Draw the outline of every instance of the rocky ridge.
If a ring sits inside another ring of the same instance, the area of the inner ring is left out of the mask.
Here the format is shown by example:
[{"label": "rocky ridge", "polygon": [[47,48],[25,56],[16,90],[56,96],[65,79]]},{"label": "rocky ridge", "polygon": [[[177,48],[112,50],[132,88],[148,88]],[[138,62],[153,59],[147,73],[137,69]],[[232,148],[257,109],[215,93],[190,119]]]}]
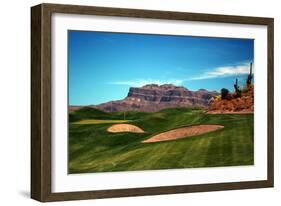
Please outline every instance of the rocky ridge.
[{"label": "rocky ridge", "polygon": [[177,86],[170,84],[159,85],[155,84],[150,84],[140,87],[130,87],[127,97],[122,100],[112,101],[100,104],[101,105],[92,105],[92,107],[108,112],[127,111],[132,111],[153,112],[161,110],[161,109],[179,107],[197,107],[206,108],[210,105],[210,100],[220,94],[214,91],[208,91],[204,89],[201,89],[197,91],[192,91],[182,86]]}]

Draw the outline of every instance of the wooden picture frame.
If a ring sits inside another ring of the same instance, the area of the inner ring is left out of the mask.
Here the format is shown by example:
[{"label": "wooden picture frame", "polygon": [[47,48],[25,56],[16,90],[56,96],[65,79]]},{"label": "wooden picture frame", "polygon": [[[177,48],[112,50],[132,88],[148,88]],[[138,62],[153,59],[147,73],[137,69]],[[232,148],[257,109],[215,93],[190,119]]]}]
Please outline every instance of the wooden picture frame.
[{"label": "wooden picture frame", "polygon": [[[258,188],[273,187],[274,177],[274,144],[273,140],[274,130],[274,110],[273,55],[274,20],[272,18],[250,17],[192,13],[129,9],[83,6],[73,5],[41,4],[31,8],[31,198],[44,202],[55,201],[75,200],[99,198],[122,197],[146,195],[153,195],[183,193],[228,190]],[[51,137],[52,133],[51,128],[52,115],[51,110],[51,90],[52,86],[51,81],[51,31],[52,27],[51,22],[51,16],[55,13],[86,15],[111,16],[118,17],[129,17],[152,19],[177,20],[199,22],[209,22],[257,25],[263,25],[267,27],[267,58],[268,92],[267,100],[268,104],[267,112],[268,116],[267,129],[267,180],[205,184],[183,185],[175,185],[155,187],[101,190],[72,192],[64,192],[56,193],[52,192],[52,178]]]}]

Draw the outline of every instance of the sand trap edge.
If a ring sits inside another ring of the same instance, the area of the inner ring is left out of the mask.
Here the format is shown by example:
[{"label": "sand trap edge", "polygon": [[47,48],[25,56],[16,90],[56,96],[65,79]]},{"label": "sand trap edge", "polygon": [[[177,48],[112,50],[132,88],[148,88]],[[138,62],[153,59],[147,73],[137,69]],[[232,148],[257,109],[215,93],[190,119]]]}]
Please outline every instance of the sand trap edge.
[{"label": "sand trap edge", "polygon": [[225,128],[224,127],[223,125],[194,125],[192,126],[183,127],[175,129],[174,129],[164,132],[162,132],[151,137],[150,138],[143,141],[142,142],[142,143],[146,143],[159,142],[168,141],[190,137],[199,135],[215,131],[221,129]]},{"label": "sand trap edge", "polygon": [[107,128],[107,132],[114,133],[130,132],[133,133],[144,133],[145,131],[139,127],[132,124],[114,124]]}]

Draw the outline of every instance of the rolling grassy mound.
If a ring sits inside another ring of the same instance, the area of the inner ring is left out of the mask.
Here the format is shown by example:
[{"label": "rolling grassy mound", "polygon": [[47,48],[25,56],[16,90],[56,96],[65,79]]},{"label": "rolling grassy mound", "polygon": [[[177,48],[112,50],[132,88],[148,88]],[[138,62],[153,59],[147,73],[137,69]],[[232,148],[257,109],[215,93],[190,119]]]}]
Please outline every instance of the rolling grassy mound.
[{"label": "rolling grassy mound", "polygon": [[[146,170],[180,168],[210,167],[221,166],[252,165],[254,160],[253,121],[253,114],[208,114],[204,111],[199,109],[177,108],[175,109],[166,109],[155,113],[135,112],[126,112],[126,120],[130,120],[130,123],[144,129],[146,133],[110,133],[106,130],[115,123],[102,122],[98,124],[76,124],[70,123],[69,128],[69,173],[75,173],[98,172],[121,171]],[[200,135],[171,141],[150,143],[144,144],[141,142],[157,134],[173,129],[191,125],[199,125],[202,124],[211,124],[224,125],[223,129]],[[88,108],[81,111],[77,110],[71,114],[73,122],[84,120],[123,120],[124,116],[123,112],[106,113],[92,108]]]}]

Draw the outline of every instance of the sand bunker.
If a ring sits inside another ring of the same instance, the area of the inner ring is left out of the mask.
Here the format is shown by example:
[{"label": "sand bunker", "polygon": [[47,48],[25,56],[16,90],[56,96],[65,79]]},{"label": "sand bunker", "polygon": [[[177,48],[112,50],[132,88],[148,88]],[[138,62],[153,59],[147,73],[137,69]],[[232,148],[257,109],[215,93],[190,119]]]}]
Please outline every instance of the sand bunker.
[{"label": "sand bunker", "polygon": [[166,141],[184,138],[187,137],[198,135],[213,131],[224,128],[224,126],[220,125],[195,125],[193,126],[185,127],[172,130],[166,132],[160,133],[148,139],[143,141],[143,143],[156,142]]},{"label": "sand bunker", "polygon": [[106,130],[109,132],[116,133],[125,132],[140,133],[144,133],[144,131],[140,128],[134,125],[130,124],[115,124],[113,125]]}]

